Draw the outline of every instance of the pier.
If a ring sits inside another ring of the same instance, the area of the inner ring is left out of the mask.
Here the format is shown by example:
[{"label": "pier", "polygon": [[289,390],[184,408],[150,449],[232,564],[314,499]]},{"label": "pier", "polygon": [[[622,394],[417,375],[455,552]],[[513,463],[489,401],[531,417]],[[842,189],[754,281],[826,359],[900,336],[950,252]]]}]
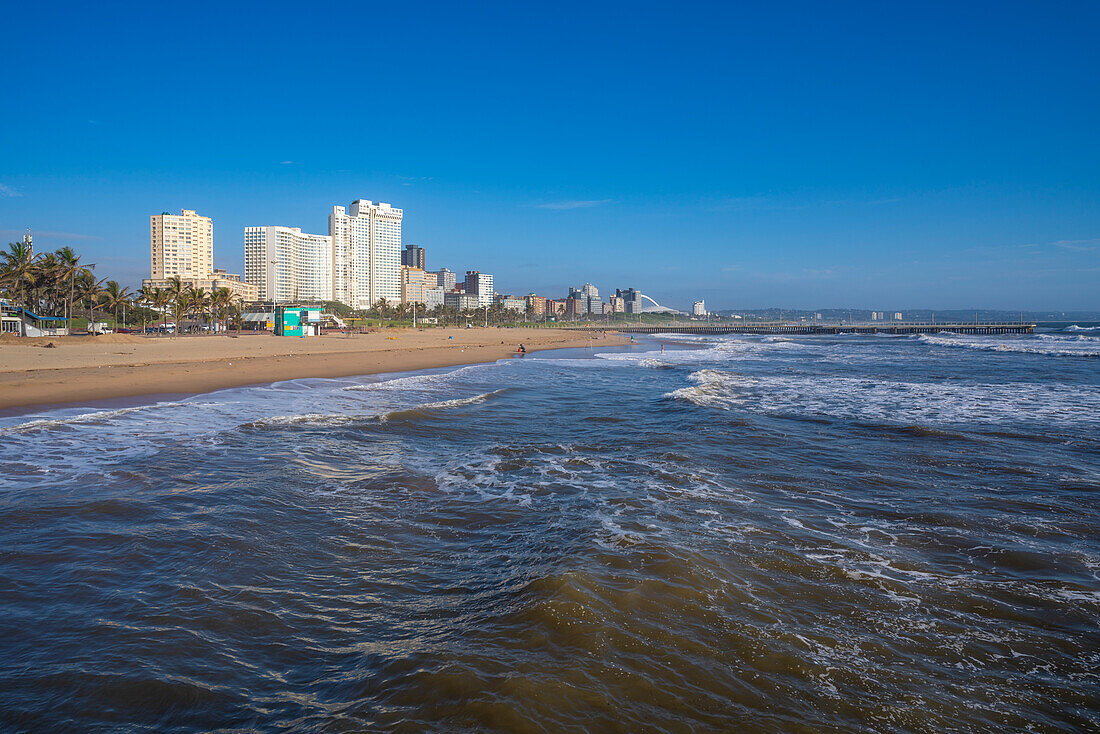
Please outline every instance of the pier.
[{"label": "pier", "polygon": [[627,334],[692,334],[709,335],[742,334],[834,335],[839,334],[893,334],[902,335],[948,333],[983,335],[1008,334],[1029,334],[1034,332],[1036,324],[1025,322],[925,323],[841,324],[796,324],[777,322],[760,322],[748,324],[728,325],[616,325],[610,324],[603,326],[589,325],[574,328],[593,330],[611,330]]}]

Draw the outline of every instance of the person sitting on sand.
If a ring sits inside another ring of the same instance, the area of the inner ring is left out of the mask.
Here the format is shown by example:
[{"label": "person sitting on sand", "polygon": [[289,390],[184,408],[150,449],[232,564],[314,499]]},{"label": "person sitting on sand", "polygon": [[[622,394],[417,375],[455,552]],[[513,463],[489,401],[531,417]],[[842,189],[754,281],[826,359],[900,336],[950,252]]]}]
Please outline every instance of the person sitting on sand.
[{"label": "person sitting on sand", "polygon": [[517,351],[521,354],[525,354],[527,350],[523,344],[520,344]]}]

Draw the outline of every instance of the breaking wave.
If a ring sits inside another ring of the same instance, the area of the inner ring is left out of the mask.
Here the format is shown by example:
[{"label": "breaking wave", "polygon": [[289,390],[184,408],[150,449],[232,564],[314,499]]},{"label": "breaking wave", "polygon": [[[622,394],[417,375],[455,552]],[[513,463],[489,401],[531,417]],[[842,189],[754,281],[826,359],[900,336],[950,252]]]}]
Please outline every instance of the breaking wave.
[{"label": "breaking wave", "polygon": [[1004,337],[960,335],[942,333],[935,335],[918,335],[918,341],[932,346],[971,349],[994,352],[1023,353],[1053,356],[1094,358],[1100,356],[1100,339],[1082,336],[1059,336],[1051,334],[1043,334],[1015,337]]}]

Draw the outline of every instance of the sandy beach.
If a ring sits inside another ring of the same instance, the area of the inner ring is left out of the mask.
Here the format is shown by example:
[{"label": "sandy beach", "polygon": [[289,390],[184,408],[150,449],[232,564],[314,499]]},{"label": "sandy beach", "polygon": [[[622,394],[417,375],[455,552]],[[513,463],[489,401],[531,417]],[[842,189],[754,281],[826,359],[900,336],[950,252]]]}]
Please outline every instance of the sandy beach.
[{"label": "sandy beach", "polygon": [[0,410],[156,394],[200,393],[231,387],[300,378],[320,378],[405,371],[492,361],[515,355],[520,342],[531,352],[557,348],[618,345],[627,341],[614,333],[592,337],[565,330],[551,329],[448,328],[423,330],[395,329],[347,336],[338,334],[302,339],[261,334],[146,337],[131,335],[0,340]]}]

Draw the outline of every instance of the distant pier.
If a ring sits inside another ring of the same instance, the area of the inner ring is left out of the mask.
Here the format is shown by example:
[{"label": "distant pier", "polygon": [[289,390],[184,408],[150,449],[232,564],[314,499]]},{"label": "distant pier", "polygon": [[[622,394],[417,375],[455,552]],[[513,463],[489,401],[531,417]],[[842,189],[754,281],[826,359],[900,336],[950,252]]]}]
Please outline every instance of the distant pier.
[{"label": "distant pier", "polygon": [[748,334],[828,335],[845,334],[895,334],[900,335],[949,333],[983,335],[1010,334],[1029,334],[1034,332],[1036,323],[1018,322],[932,323],[856,324],[814,324],[762,323],[739,325],[618,325],[610,324],[603,326],[589,325],[574,328],[593,330],[610,330],[630,334],[698,334],[703,335]]}]

